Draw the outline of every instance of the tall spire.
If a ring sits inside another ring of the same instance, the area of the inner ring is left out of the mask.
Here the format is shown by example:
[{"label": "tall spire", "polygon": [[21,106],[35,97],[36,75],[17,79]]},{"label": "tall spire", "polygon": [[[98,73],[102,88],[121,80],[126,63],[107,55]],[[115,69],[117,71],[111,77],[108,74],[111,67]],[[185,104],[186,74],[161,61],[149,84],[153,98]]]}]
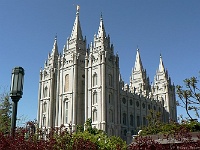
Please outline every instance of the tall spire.
[{"label": "tall spire", "polygon": [[102,38],[106,37],[106,34],[103,22],[103,18],[101,13],[100,22],[100,23],[98,31],[97,37],[102,37]]},{"label": "tall spire", "polygon": [[57,39],[57,34],[55,37],[53,46],[52,51],[52,55],[57,55],[58,53]]},{"label": "tall spire", "polygon": [[143,71],[143,68],[141,59],[138,47],[137,49],[136,58],[135,62],[134,71]]},{"label": "tall spire", "polygon": [[80,8],[77,4],[77,9],[75,21],[73,27],[72,34],[71,32],[70,40],[75,39],[79,40],[83,40],[82,32],[80,23],[79,18],[79,12]]},{"label": "tall spire", "polygon": [[158,71],[160,72],[164,72],[165,70],[164,65],[161,54],[160,55],[160,61]]}]

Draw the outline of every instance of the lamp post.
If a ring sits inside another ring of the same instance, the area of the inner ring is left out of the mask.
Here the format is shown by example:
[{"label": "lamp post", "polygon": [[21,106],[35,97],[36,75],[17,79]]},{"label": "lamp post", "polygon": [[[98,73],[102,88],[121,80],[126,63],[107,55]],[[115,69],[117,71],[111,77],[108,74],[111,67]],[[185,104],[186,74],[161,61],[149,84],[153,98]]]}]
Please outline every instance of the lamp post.
[{"label": "lamp post", "polygon": [[24,69],[21,67],[16,67],[14,68],[13,68],[12,72],[11,81],[10,96],[13,102],[12,112],[11,127],[11,134],[14,138],[15,134],[16,123],[17,111],[17,105],[20,98],[22,97],[23,93],[23,89],[24,73]]}]

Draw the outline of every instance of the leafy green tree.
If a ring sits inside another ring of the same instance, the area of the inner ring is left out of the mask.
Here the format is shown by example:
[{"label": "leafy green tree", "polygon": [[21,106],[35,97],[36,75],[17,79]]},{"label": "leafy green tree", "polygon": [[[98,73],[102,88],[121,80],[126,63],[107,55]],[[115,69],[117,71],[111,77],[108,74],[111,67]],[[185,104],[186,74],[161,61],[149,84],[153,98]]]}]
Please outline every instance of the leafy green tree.
[{"label": "leafy green tree", "polygon": [[176,94],[177,92],[179,99],[180,97],[180,101],[181,102],[177,101],[177,105],[183,107],[186,111],[187,114],[192,121],[194,119],[191,114],[191,111],[194,111],[196,116],[199,118],[200,102],[200,89],[198,87],[198,81],[197,77],[192,77],[190,78],[185,78],[187,79],[183,80],[184,84],[184,87],[179,85],[176,86]]},{"label": "leafy green tree", "polygon": [[0,132],[9,132],[11,123],[11,102],[8,94],[2,94],[0,97]]}]

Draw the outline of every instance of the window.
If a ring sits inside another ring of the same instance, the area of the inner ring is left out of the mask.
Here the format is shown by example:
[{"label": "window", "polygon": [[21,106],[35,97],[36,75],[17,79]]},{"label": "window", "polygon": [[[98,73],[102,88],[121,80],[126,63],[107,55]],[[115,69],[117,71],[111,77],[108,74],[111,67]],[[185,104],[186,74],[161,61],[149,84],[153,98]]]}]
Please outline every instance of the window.
[{"label": "window", "polygon": [[113,121],[113,111],[111,110],[109,110],[109,119],[112,123]]},{"label": "window", "polygon": [[96,86],[97,84],[97,76],[96,72],[93,76],[93,86]]},{"label": "window", "polygon": [[142,106],[144,110],[145,107],[145,104],[143,102]]},{"label": "window", "polygon": [[123,124],[126,125],[126,113],[123,113]]},{"label": "window", "polygon": [[97,102],[97,94],[96,90],[93,94],[93,104],[96,104]]},{"label": "window", "polygon": [[69,90],[69,74],[66,74],[65,79],[65,83],[64,92],[70,91]]},{"label": "window", "polygon": [[146,117],[143,117],[143,126],[147,125],[146,124]]},{"label": "window", "polygon": [[68,102],[65,102],[65,122],[67,125],[68,121]]},{"label": "window", "polygon": [[149,103],[148,106],[149,111],[151,108]]},{"label": "window", "polygon": [[93,121],[97,121],[97,111],[96,108],[93,112]]},{"label": "window", "polygon": [[109,95],[109,104],[112,104],[112,99],[113,97],[111,92]]},{"label": "window", "polygon": [[131,106],[133,102],[131,98],[130,100],[130,104]]},{"label": "window", "polygon": [[137,116],[137,127],[141,126],[140,125],[140,116]]},{"label": "window", "polygon": [[47,103],[45,101],[43,104],[43,113],[46,113],[47,107]]},{"label": "window", "polygon": [[134,135],[134,130],[131,130],[131,135]]},{"label": "window", "polygon": [[137,100],[136,105],[138,108],[139,106],[139,102]]},{"label": "window", "polygon": [[45,126],[46,126],[46,116],[45,115],[43,116],[42,125]]},{"label": "window", "polygon": [[122,101],[125,105],[126,102],[126,99],[124,98],[123,97]]},{"label": "window", "polygon": [[45,99],[46,96],[47,97],[48,90],[47,85],[44,89],[43,94]]},{"label": "window", "polygon": [[126,128],[124,131],[124,136],[126,136],[127,132]]},{"label": "window", "polygon": [[130,118],[130,125],[133,126],[133,115],[131,113]]},{"label": "window", "polygon": [[156,110],[156,106],[154,106],[154,110]]},{"label": "window", "polygon": [[113,75],[109,74],[109,86],[113,87],[112,86],[112,76]]}]

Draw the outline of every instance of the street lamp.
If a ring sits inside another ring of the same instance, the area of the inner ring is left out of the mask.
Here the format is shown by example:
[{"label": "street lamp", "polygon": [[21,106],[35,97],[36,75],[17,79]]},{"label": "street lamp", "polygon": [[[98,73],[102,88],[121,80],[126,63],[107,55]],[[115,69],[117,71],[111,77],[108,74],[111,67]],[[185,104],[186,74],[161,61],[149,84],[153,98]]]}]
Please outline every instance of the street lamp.
[{"label": "street lamp", "polygon": [[20,98],[22,97],[23,93],[23,89],[24,73],[24,69],[21,67],[16,67],[14,68],[13,68],[12,72],[11,81],[10,96],[13,102],[12,112],[11,127],[11,134],[14,138],[15,134],[16,123],[17,111],[17,104]]}]

